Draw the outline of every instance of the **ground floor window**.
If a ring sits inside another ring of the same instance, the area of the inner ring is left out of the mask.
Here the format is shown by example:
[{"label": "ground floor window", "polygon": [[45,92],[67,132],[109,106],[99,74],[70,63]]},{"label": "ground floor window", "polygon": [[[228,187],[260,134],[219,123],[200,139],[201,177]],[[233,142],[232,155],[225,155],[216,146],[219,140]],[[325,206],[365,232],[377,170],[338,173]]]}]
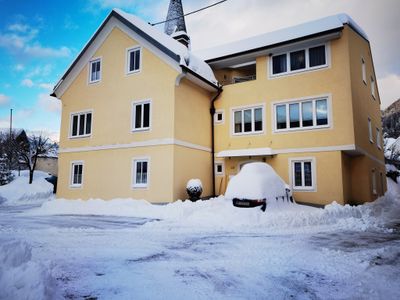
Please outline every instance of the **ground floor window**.
[{"label": "ground floor window", "polygon": [[79,162],[72,162],[71,169],[71,175],[70,186],[73,187],[78,187],[82,186],[83,180],[83,162],[81,161],[77,161]]},{"label": "ground floor window", "polygon": [[133,162],[133,187],[136,188],[144,188],[148,187],[149,179],[149,159],[147,158],[142,158],[138,159],[134,159]]},{"label": "ground floor window", "polygon": [[291,176],[293,188],[295,190],[315,190],[315,164],[314,159],[293,159],[291,162]]},{"label": "ground floor window", "polygon": [[377,193],[377,189],[376,174],[375,170],[372,170],[372,192],[375,196]]}]

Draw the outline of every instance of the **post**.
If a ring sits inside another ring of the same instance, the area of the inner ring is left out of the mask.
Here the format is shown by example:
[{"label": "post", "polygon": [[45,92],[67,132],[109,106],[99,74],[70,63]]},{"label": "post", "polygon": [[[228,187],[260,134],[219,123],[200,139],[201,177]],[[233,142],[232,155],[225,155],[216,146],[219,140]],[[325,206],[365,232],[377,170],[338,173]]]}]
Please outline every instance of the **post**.
[{"label": "post", "polygon": [[13,169],[12,168],[12,115],[13,109],[10,109],[10,125],[9,142],[9,149],[8,153],[9,157],[9,170]]}]

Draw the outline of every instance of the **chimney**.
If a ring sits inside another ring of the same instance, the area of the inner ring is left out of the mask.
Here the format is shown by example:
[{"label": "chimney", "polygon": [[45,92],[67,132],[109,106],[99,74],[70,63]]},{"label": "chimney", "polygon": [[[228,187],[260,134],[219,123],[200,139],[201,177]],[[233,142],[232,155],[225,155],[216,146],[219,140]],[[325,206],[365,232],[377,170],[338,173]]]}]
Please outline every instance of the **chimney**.
[{"label": "chimney", "polygon": [[164,32],[183,44],[184,45],[189,48],[190,46],[190,39],[187,33],[186,28],[183,9],[182,2],[181,0],[170,0],[168,12],[164,29]]}]

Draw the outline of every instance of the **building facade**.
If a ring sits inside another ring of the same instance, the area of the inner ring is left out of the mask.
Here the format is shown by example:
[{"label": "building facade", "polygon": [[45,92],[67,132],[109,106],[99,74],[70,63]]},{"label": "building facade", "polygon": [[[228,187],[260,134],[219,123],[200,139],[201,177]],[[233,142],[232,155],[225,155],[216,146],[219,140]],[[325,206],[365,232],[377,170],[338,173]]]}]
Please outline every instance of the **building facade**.
[{"label": "building facade", "polygon": [[315,204],[342,203],[360,203],[373,200],[386,191],[385,169],[383,156],[379,98],[370,47],[366,34],[347,15],[339,15],[193,54],[186,46],[191,43],[185,32],[173,32],[169,37],[136,17],[118,10],[113,10],[56,86],[52,95],[62,101],[62,116],[60,136],[58,197],[72,199],[100,198],[104,199],[121,198],[144,199],[154,202],[167,202],[186,198],[186,182],[192,178],[200,178],[204,188],[203,195],[223,194],[229,181],[245,163],[252,161],[265,161],[292,187],[296,201]]}]

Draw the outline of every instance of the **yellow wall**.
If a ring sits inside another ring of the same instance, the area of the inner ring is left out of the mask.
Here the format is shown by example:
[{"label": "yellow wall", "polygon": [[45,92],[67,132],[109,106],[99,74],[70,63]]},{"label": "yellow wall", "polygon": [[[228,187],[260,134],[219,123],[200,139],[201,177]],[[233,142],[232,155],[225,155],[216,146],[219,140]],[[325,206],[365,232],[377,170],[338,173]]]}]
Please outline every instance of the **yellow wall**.
[{"label": "yellow wall", "polygon": [[36,165],[36,170],[38,170],[49,173],[53,175],[57,176],[58,172],[58,159],[56,158],[38,157]]},{"label": "yellow wall", "polygon": [[[101,145],[130,143],[134,141],[141,141],[150,139],[169,138],[173,137],[174,129],[173,118],[165,116],[174,116],[174,107],[173,103],[175,80],[178,72],[143,46],[141,72],[129,75],[125,73],[126,49],[139,44],[117,28],[114,28],[108,37],[96,52],[94,57],[102,57],[102,80],[98,83],[88,84],[88,65],[84,68],[61,98],[62,102],[62,117],[60,137],[60,147],[64,148]],[[131,115],[132,101],[152,99],[152,118],[153,122],[150,131],[131,133]],[[88,138],[69,139],[70,113],[84,110],[93,108],[92,136]]]},{"label": "yellow wall", "polygon": [[[144,199],[154,202],[170,202],[173,197],[173,179],[171,175],[173,172],[173,158],[174,146],[159,146],[155,147],[144,147],[133,149],[125,149],[98,151],[71,153],[60,153],[59,177],[57,193],[57,197],[69,199],[82,199],[99,198],[103,199],[122,198]],[[150,161],[149,166],[149,184],[148,188],[132,188],[132,160],[137,157],[148,157]],[[84,161],[83,176],[83,183],[81,188],[70,188],[70,174],[71,162],[76,160]]]},{"label": "yellow wall", "polygon": [[[257,58],[257,80],[224,86],[223,92],[216,102],[216,109],[223,109],[225,113],[225,124],[216,126],[216,152],[224,150],[249,148],[268,147],[277,149],[316,147],[354,144],[353,120],[348,115],[352,113],[351,96],[351,88],[349,62],[349,56],[346,32],[344,32],[343,37],[330,42],[331,58],[331,64],[328,68],[272,78],[268,78],[268,69],[269,59],[265,56]],[[308,130],[273,133],[273,113],[272,102],[286,100],[294,100],[305,97],[312,97],[326,94],[331,94],[333,120],[332,127],[328,129]],[[253,104],[265,104],[265,130],[264,134],[236,136],[231,136],[232,108]]]}]

